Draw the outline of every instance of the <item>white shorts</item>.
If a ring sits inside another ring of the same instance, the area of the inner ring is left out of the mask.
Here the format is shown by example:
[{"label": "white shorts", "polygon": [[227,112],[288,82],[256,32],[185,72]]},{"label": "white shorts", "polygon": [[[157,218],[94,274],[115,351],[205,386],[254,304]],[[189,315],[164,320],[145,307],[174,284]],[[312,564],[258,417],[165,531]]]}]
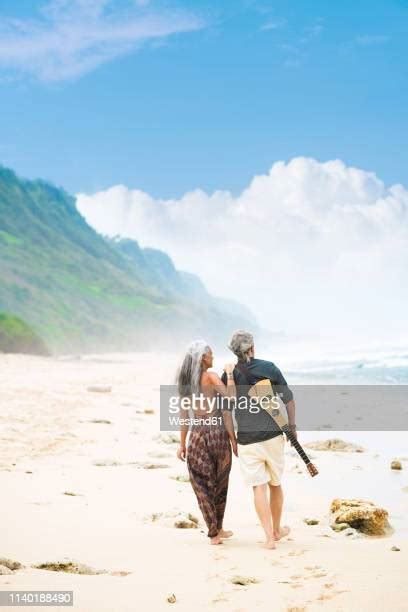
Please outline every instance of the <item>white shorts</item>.
[{"label": "white shorts", "polygon": [[246,484],[250,486],[254,486],[269,483],[274,486],[280,485],[284,466],[284,450],[285,440],[282,434],[268,440],[244,445],[238,443],[238,454],[242,476]]}]

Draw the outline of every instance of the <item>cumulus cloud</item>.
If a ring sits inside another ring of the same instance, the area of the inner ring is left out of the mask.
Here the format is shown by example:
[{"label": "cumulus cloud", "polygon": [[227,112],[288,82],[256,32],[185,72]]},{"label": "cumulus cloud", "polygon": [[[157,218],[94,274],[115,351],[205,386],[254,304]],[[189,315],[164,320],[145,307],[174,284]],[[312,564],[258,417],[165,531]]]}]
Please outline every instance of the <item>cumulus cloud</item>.
[{"label": "cumulus cloud", "polygon": [[202,25],[198,18],[184,11],[167,9],[155,10],[148,0],[51,0],[43,5],[37,19],[20,19],[0,17],[0,70],[9,74],[28,74],[44,82],[55,82],[78,77],[119,56],[132,52],[147,41],[158,39],[177,33],[198,30]]},{"label": "cumulus cloud", "polygon": [[271,329],[301,332],[345,333],[383,337],[401,329],[407,301],[406,272],[408,249],[408,191],[401,185],[387,186],[373,173],[350,167],[338,160],[321,163],[313,159],[299,157],[287,163],[279,161],[272,166],[268,174],[255,176],[246,189],[236,197],[226,190],[208,194],[198,188],[178,199],[156,199],[141,191],[120,185],[92,195],[78,194],[77,207],[90,224],[103,234],[134,237],[142,244],[164,249],[173,257],[178,267],[198,273],[213,293],[238,299],[252,308],[264,325]]}]

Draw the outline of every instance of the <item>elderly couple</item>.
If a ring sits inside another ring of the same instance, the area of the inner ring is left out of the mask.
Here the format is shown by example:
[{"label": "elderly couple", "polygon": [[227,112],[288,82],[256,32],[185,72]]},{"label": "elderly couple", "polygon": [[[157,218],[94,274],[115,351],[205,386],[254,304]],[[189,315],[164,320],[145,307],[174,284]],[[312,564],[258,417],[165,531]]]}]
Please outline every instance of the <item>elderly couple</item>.
[{"label": "elderly couple", "polygon": [[[203,341],[197,341],[191,344],[185,356],[177,377],[180,398],[201,398],[200,405],[195,404],[193,424],[190,428],[184,423],[181,427],[181,439],[177,454],[178,458],[187,462],[191,483],[206,524],[211,544],[221,544],[223,539],[231,537],[233,533],[222,528],[233,452],[239,459],[241,471],[245,483],[253,489],[255,508],[266,536],[265,546],[269,549],[276,549],[276,541],[289,534],[289,527],[280,525],[283,502],[281,479],[284,463],[284,436],[266,410],[238,409],[238,401],[247,396],[249,386],[263,379],[269,379],[275,391],[279,388],[279,393],[286,406],[289,424],[295,434],[295,405],[292,394],[281,372],[272,362],[254,358],[254,341],[251,333],[239,329],[232,336],[229,347],[238,359],[236,364],[226,364],[221,378],[214,372],[210,371],[213,365],[213,354],[211,348]],[[222,399],[221,418],[207,418],[216,412],[214,397]],[[235,402],[236,437],[231,408]],[[188,433],[189,439],[186,447]]]}]

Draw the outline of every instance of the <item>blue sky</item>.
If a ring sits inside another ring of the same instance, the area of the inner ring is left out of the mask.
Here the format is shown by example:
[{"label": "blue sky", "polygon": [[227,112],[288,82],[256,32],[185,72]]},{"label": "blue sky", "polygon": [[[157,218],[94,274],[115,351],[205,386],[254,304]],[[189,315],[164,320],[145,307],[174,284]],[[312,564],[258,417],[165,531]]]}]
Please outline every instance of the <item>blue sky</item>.
[{"label": "blue sky", "polygon": [[400,0],[265,1],[235,0],[217,2],[106,0],[2,0],[0,8],[0,162],[27,177],[45,177],[72,192],[93,192],[120,183],[144,190],[155,197],[178,197],[197,186],[208,192],[226,188],[237,194],[257,174],[265,173],[275,161],[308,155],[322,161],[339,158],[349,165],[376,172],[386,184],[407,183],[408,151],[407,110],[408,2]]}]

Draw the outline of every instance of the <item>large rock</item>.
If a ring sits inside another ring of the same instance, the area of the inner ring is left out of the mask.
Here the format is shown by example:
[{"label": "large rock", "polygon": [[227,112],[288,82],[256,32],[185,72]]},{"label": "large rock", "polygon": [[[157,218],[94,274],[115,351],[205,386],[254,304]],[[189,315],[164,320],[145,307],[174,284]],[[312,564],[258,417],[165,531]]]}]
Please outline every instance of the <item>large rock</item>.
[{"label": "large rock", "polygon": [[338,524],[345,524],[367,535],[384,535],[391,530],[388,521],[388,512],[383,508],[377,506],[372,502],[360,499],[343,499],[335,498],[331,504],[331,513],[334,520],[332,527],[335,531]]},{"label": "large rock", "polygon": [[8,558],[2,557],[0,559],[0,565],[1,565],[13,571],[16,570],[20,569],[24,566],[18,561],[15,561]]}]

